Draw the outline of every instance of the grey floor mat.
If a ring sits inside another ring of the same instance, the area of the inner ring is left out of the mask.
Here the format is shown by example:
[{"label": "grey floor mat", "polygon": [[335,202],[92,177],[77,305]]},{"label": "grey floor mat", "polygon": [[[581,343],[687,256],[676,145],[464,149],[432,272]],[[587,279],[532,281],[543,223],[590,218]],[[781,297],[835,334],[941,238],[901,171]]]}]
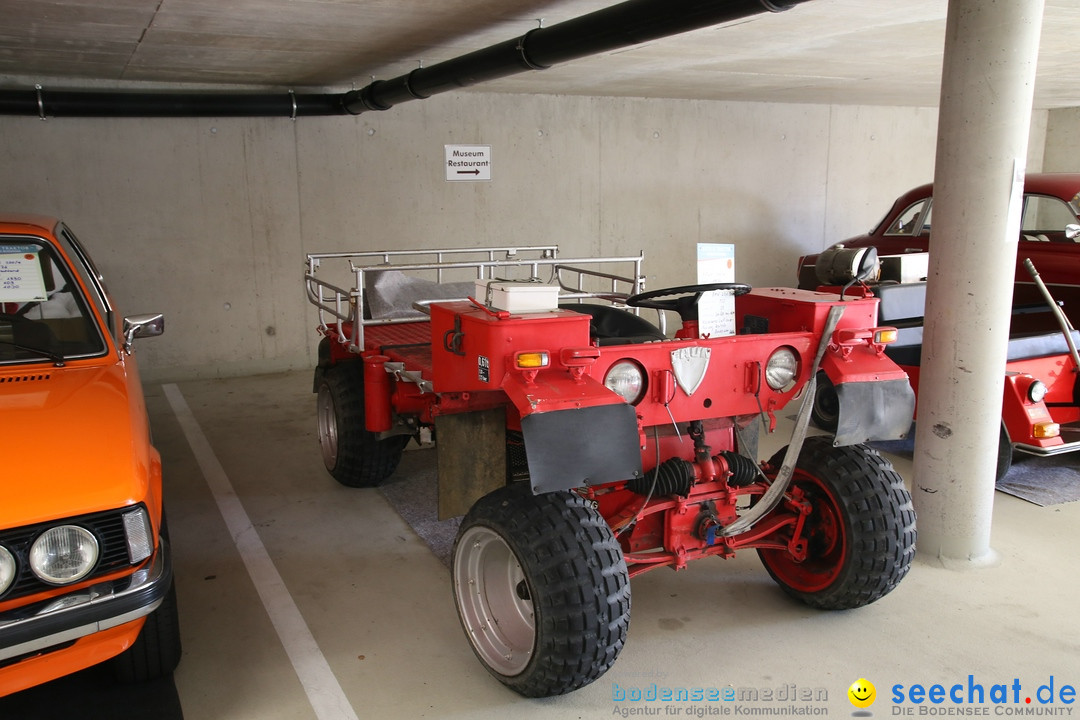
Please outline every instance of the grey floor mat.
[{"label": "grey floor mat", "polygon": [[1041,506],[1047,506],[1080,500],[1080,470],[1076,466],[1079,456],[1068,454],[1052,457],[1036,457],[1019,454],[1014,457],[1013,466],[1002,480],[995,485],[998,490]]},{"label": "grey floor mat", "polygon": [[381,493],[391,505],[442,562],[449,567],[453,543],[461,521],[460,517],[440,521],[437,516],[438,501],[435,450],[431,448],[405,451],[401,463],[393,476],[379,487]]},{"label": "grey floor mat", "polygon": [[[1080,500],[1080,469],[1076,466],[1080,460],[1080,455],[1068,454],[1051,457],[1038,457],[1017,453],[1012,466],[1004,478],[995,485],[997,490],[1040,506],[1048,506]],[[912,458],[914,445],[914,430],[908,439],[893,441],[870,443],[878,450]]]}]

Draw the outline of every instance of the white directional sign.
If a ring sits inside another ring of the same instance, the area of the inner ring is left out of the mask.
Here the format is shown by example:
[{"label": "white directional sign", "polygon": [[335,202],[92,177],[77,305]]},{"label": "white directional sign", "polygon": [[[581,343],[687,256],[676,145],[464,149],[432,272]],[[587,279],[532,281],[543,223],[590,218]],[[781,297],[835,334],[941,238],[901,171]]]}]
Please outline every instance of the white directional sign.
[{"label": "white directional sign", "polygon": [[445,145],[445,164],[447,181],[491,181],[491,147],[487,145]]}]

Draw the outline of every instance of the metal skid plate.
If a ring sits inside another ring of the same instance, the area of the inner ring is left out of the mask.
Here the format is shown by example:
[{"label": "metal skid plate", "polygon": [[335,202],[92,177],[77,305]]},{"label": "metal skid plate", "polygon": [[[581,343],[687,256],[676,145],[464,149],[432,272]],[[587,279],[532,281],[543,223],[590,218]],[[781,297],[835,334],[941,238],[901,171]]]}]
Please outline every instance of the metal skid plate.
[{"label": "metal skid plate", "polygon": [[907,379],[873,382],[849,382],[835,386],[839,403],[839,415],[835,441],[835,446],[845,446],[869,441],[898,439],[906,437],[910,429],[915,405],[915,396]]},{"label": "metal skid plate", "polygon": [[506,484],[506,420],[504,407],[495,409],[437,416],[435,420],[438,452],[437,460],[438,474],[438,511],[440,520],[465,514],[476,500]]},{"label": "metal skid plate", "polygon": [[533,493],[541,493],[624,480],[640,476],[642,472],[641,455],[635,410],[632,406],[622,403],[530,414],[522,418],[522,426]]}]

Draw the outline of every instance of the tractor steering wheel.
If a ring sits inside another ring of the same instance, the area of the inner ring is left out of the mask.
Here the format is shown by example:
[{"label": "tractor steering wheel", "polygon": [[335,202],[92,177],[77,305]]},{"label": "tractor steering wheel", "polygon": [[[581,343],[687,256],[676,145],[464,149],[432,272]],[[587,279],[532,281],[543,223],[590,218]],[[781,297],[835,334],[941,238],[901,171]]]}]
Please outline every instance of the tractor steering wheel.
[{"label": "tractor steering wheel", "polygon": [[633,295],[625,301],[628,306],[673,311],[677,312],[684,323],[697,320],[697,305],[700,298],[704,293],[719,290],[732,290],[737,297],[751,291],[750,285],[739,283],[708,283],[657,289]]}]

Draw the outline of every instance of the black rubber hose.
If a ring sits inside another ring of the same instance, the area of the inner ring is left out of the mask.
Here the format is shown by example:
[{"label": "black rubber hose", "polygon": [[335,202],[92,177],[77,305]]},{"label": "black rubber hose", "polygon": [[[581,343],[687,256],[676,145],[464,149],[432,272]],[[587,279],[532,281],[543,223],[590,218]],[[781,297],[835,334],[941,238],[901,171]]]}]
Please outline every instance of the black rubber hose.
[{"label": "black rubber hose", "polygon": [[[693,483],[694,475],[692,463],[678,458],[672,458],[659,465],[656,469],[655,489],[652,494],[656,497],[663,497],[672,495],[687,496]],[[643,495],[648,494],[653,484],[653,473],[649,473],[642,477],[634,478],[628,481],[627,488],[633,492]]]},{"label": "black rubber hose", "polygon": [[717,456],[725,461],[732,475],[727,482],[731,487],[744,487],[755,482],[758,477],[758,465],[752,460],[735,452],[723,451]]}]

